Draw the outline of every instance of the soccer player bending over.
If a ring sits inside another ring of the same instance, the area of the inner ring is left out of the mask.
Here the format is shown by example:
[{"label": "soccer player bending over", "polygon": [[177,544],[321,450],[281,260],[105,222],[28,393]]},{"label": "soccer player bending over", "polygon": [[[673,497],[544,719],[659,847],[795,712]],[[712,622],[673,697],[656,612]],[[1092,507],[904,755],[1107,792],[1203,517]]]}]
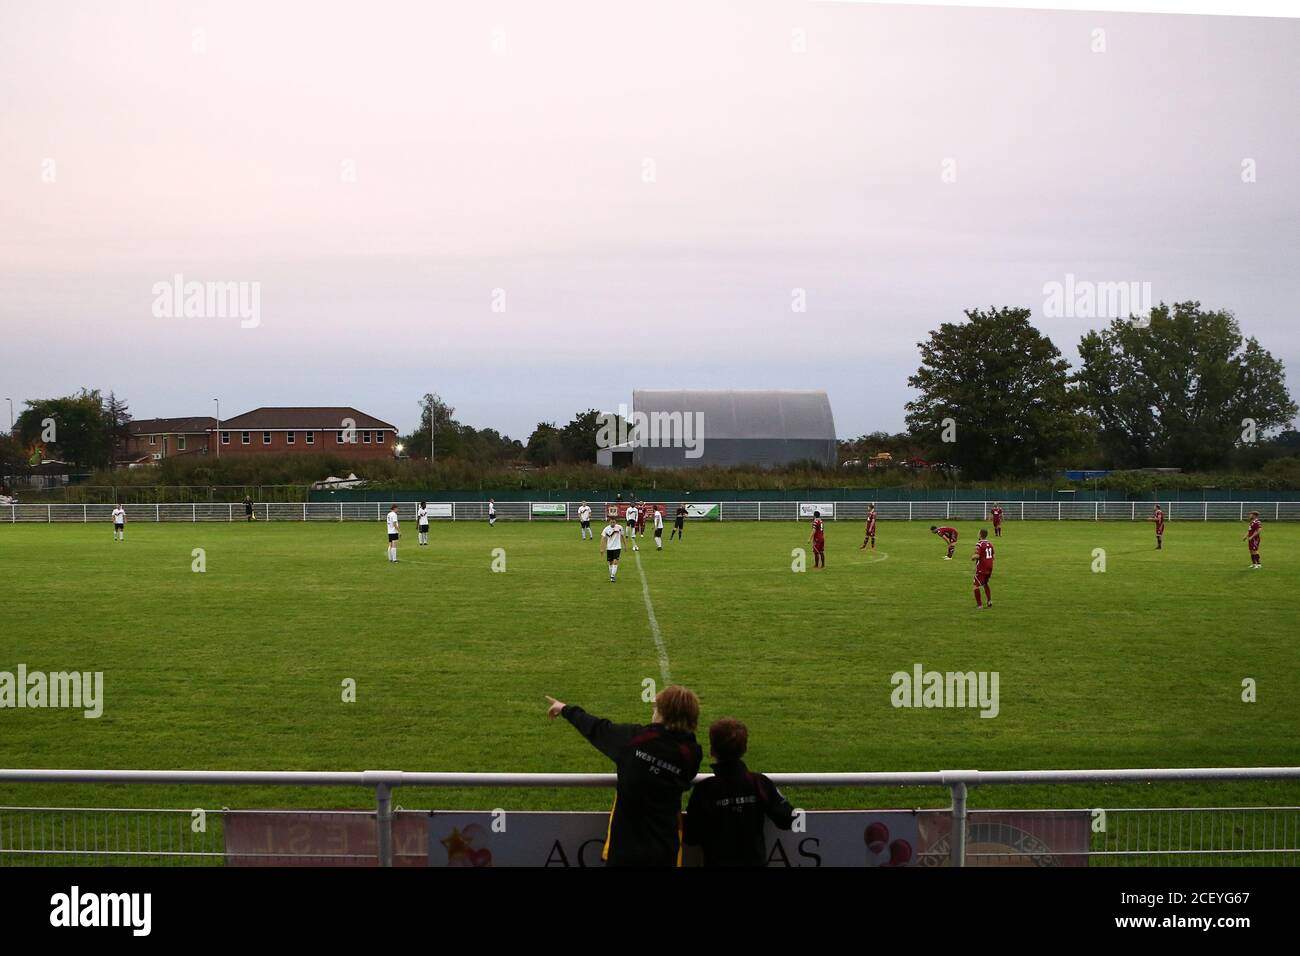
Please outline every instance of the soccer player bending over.
[{"label": "soccer player bending over", "polygon": [[114,526],[114,541],[124,541],[124,537],[125,533],[124,528],[126,521],[126,514],[124,509],[119,502],[115,507],[112,513],[112,517]]},{"label": "soccer player bending over", "polygon": [[864,541],[859,550],[867,549],[869,543],[871,551],[875,551],[876,523],[876,512],[874,504],[870,504],[866,522]]},{"label": "soccer player bending over", "polygon": [[720,718],[709,729],[710,753],[715,776],[696,785],[688,802],[684,831],[684,843],[702,847],[703,866],[737,867],[766,865],[764,822],[768,818],[781,830],[791,830],[795,810],[766,775],[749,771],[742,759],[747,749],[747,726],[734,718]]},{"label": "soccer player bending over", "polygon": [[622,546],[623,530],[619,524],[617,514],[610,514],[606,528],[602,532],[602,536],[605,546],[605,556],[609,566],[609,577],[610,583],[615,583]]},{"label": "soccer player bending over", "polygon": [[1247,534],[1243,538],[1248,544],[1251,560],[1250,570],[1261,568],[1259,549],[1260,547],[1261,529],[1260,513],[1253,510],[1250,514],[1251,519]]},{"label": "soccer player bending over", "polygon": [[929,530],[942,538],[947,542],[947,552],[945,560],[952,560],[955,549],[955,544],[958,539],[958,532],[954,528],[946,526],[941,527],[931,526]]},{"label": "soccer player bending over", "polygon": [[616,724],[547,696],[549,718],[561,716],[568,720],[593,746],[617,765],[617,787],[602,856],[608,866],[648,866],[671,867],[681,865],[680,815],[682,795],[690,788],[702,760],[702,751],[694,735],[699,715],[699,700],[689,689],[673,684],[657,694],[650,725]]},{"label": "soccer player bending over", "polygon": [[821,518],[820,510],[814,512],[814,519],[812,525],[812,532],[809,539],[812,545],[815,567],[825,567],[824,551],[825,547],[824,532],[824,524]]},{"label": "soccer player bending over", "polygon": [[[994,546],[988,539],[988,533],[986,529],[980,529],[979,538],[972,560],[977,562],[974,577],[974,597],[978,609],[992,606],[991,593],[989,586],[989,581],[993,572],[994,556]],[[987,601],[987,605],[981,604],[981,587]]]}]

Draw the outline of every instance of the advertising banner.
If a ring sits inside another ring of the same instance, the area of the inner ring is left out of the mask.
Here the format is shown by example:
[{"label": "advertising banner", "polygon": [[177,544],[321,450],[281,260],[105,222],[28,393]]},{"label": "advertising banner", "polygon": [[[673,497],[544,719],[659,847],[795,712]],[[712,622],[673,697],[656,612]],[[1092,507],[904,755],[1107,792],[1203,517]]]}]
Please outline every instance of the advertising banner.
[{"label": "advertising banner", "polygon": [[[602,853],[608,826],[607,812],[576,812],[434,811],[429,818],[429,866],[437,867],[535,866],[540,867],[580,867],[603,866]],[[891,867],[915,865],[920,838],[917,813],[909,810],[891,811],[807,811],[796,824],[796,830],[781,831],[767,824],[767,865],[777,867]],[[688,847],[683,855],[684,866],[699,865],[698,854]]]},{"label": "advertising banner", "polygon": [[809,503],[801,502],[799,505],[799,514],[800,518],[810,518],[814,517],[814,512],[820,512],[822,518],[834,518],[834,503]]},{"label": "advertising banner", "polygon": [[[1091,813],[1086,810],[1064,811],[971,811],[967,820],[966,866],[1033,866],[1040,867],[1087,866],[1091,835]],[[922,865],[946,865],[950,850],[951,816],[946,813],[922,814],[920,840],[922,851]]]},{"label": "advertising banner", "polygon": [[[228,811],[223,814],[224,847],[226,866],[304,866],[323,867],[378,866],[376,825],[373,813],[316,811],[254,812]],[[424,813],[394,813],[393,824],[393,857],[395,866],[426,866],[428,857],[426,842],[428,829]]]},{"label": "advertising banner", "polygon": [[[720,516],[720,506],[716,503],[688,503],[684,505],[688,518],[708,520],[719,520]],[[674,507],[669,514],[674,514],[676,509]]]},{"label": "advertising banner", "polygon": [[567,506],[565,503],[533,502],[531,508],[531,512],[533,516],[556,517],[565,517],[567,514]]}]

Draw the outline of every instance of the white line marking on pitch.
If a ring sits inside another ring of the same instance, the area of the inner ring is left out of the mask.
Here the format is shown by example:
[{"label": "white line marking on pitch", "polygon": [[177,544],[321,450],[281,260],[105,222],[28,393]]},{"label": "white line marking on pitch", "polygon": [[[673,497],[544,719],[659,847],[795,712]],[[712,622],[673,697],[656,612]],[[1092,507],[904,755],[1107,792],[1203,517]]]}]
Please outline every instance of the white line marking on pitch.
[{"label": "white line marking on pitch", "polygon": [[655,644],[662,677],[665,685],[671,684],[671,677],[669,669],[669,662],[666,650],[654,611],[646,578],[638,551],[633,551],[642,585],[643,595],[653,639]]}]

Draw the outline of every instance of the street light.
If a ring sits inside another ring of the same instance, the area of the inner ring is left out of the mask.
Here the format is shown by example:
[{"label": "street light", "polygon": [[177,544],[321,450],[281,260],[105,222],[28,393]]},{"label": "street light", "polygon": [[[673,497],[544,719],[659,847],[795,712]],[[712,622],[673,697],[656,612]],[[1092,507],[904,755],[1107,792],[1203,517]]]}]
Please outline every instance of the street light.
[{"label": "street light", "polygon": [[431,467],[434,462],[433,443],[435,434],[438,432],[438,421],[434,418],[433,411],[433,395],[429,395],[429,463]]},{"label": "street light", "polygon": [[221,421],[220,416],[219,398],[212,399],[216,405],[216,428],[214,435],[216,450],[216,456],[219,460],[220,452],[220,425]]}]

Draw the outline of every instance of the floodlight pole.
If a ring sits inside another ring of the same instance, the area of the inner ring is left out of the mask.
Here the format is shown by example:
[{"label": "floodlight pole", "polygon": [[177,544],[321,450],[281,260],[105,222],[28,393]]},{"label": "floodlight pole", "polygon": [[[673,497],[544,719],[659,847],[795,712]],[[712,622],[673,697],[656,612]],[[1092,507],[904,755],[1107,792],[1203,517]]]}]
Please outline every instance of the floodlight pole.
[{"label": "floodlight pole", "polygon": [[216,429],[214,433],[214,443],[216,447],[216,456],[219,460],[220,452],[220,426],[221,422],[220,415],[219,398],[212,399],[216,405]]}]

